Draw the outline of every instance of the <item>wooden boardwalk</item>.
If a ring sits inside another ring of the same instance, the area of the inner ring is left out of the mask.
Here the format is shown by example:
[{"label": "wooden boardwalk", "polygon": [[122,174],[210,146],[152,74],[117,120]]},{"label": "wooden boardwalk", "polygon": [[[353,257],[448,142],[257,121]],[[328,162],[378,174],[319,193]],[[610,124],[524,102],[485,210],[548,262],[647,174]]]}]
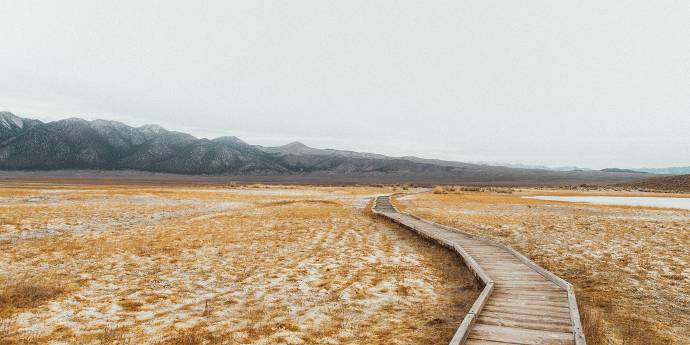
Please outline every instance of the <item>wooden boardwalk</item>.
[{"label": "wooden boardwalk", "polygon": [[537,265],[511,248],[492,241],[422,219],[409,214],[401,213],[391,204],[389,196],[381,196],[376,198],[372,211],[418,233],[424,237],[437,242],[456,251],[485,287],[458,329],[450,344],[498,345],[515,344],[568,344],[585,345],[585,340],[582,330],[574,293],[571,285]]}]

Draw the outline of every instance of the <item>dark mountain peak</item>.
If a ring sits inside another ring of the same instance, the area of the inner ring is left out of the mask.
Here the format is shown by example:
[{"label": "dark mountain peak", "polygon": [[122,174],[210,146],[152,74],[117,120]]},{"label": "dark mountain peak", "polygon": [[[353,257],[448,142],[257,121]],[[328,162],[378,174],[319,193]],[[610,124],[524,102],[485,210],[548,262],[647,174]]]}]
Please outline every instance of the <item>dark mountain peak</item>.
[{"label": "dark mountain peak", "polygon": [[153,124],[148,124],[144,125],[137,128],[143,131],[147,131],[153,133],[158,133],[166,131],[167,130],[163,127],[159,125]]},{"label": "dark mountain peak", "polygon": [[309,150],[315,150],[315,149],[301,143],[302,142],[296,141],[291,142],[291,143],[276,147],[284,150],[293,152]]},{"label": "dark mountain peak", "polygon": [[294,141],[285,145],[279,146],[279,147],[287,149],[310,149],[312,148],[298,141]]},{"label": "dark mountain peak", "polygon": [[123,123],[116,121],[99,119],[95,119],[97,120],[90,121],[91,126],[94,127],[126,127],[130,128],[131,127]]},{"label": "dark mountain peak", "polygon": [[276,152],[284,154],[303,155],[307,154],[316,155],[324,154],[324,150],[316,149],[308,146],[298,141],[297,141],[284,145],[275,147],[271,147],[265,148],[266,151],[271,152]]},{"label": "dark mountain peak", "polygon": [[235,145],[250,146],[246,142],[234,136],[222,136],[211,140],[217,143],[223,143]]},{"label": "dark mountain peak", "polygon": [[65,119],[47,123],[49,125],[61,126],[74,127],[91,127],[89,121],[79,118],[73,117]]}]

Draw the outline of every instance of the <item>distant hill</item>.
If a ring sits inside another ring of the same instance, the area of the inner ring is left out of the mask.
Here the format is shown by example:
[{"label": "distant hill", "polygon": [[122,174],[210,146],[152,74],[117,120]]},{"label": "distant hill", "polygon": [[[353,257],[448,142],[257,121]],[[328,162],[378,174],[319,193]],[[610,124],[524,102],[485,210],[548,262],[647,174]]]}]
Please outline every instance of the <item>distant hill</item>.
[{"label": "distant hill", "polygon": [[529,169],[536,169],[558,171],[589,171],[593,169],[582,168],[575,166],[558,166],[554,167],[541,165],[537,165],[517,163],[499,162],[477,161],[472,163],[476,164],[492,166],[499,166],[512,168]]},{"label": "distant hill", "polygon": [[276,147],[266,147],[249,144],[234,136],[226,136],[213,139],[200,139],[185,133],[170,131],[156,125],[133,127],[115,121],[99,120],[89,121],[73,118],[44,123],[40,121],[22,118],[7,112],[0,112],[0,170],[13,171],[95,170],[102,171],[122,170],[174,174],[223,176],[234,177],[238,180],[267,181],[382,183],[409,182],[428,183],[499,184],[524,185],[551,184],[608,183],[626,182],[642,178],[644,174],[635,172],[563,171],[501,167],[412,157],[391,157],[379,154],[340,150],[312,148],[298,142]]},{"label": "distant hill", "polygon": [[685,175],[665,176],[657,176],[631,183],[621,184],[622,186],[641,189],[645,189],[676,192],[690,193],[690,174]]},{"label": "distant hill", "polygon": [[679,175],[690,174],[690,166],[685,166],[687,167],[678,167],[656,168],[647,168],[633,169],[637,171],[652,173],[654,174],[658,174]]},{"label": "distant hill", "polygon": [[[613,172],[614,173],[641,173],[638,171],[630,169],[612,168],[604,168],[606,169],[601,169],[600,171],[609,173]],[[645,173],[647,172],[642,172]]]},{"label": "distant hill", "polygon": [[[690,174],[690,166],[684,167],[674,167],[652,168],[609,168],[601,169],[602,172],[619,172],[642,173],[673,175],[677,175]],[[557,171],[591,171],[592,169],[573,166],[566,166],[554,167],[539,165],[532,165],[516,163],[492,162],[472,162],[476,164],[495,166],[501,166],[513,168],[535,169],[539,169]]]}]

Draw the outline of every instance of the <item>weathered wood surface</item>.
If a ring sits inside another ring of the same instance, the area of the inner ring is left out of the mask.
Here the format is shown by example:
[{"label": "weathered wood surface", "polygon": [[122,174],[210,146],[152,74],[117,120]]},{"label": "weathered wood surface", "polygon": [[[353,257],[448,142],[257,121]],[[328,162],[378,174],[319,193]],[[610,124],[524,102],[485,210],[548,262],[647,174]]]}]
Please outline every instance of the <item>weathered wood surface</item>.
[{"label": "weathered wood surface", "polygon": [[376,198],[372,209],[375,213],[416,232],[423,237],[433,240],[456,251],[484,285],[484,289],[459,327],[449,345],[466,344],[568,344],[585,345],[574,293],[570,284],[542,268],[511,248],[492,241],[422,219],[412,215],[399,212],[390,201],[390,196],[381,196]]}]

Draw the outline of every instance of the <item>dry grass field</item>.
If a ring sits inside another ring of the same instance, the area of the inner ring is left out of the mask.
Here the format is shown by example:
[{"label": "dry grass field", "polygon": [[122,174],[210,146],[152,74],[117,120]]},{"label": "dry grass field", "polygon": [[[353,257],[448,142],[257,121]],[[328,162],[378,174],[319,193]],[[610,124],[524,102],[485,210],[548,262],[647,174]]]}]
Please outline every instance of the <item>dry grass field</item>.
[{"label": "dry grass field", "polygon": [[377,221],[364,208],[372,195],[390,192],[388,188],[348,187],[231,186],[73,185],[6,183],[0,185],[0,344],[446,344],[478,294],[473,278],[451,253],[415,237],[411,232]]},{"label": "dry grass field", "polygon": [[397,207],[421,217],[491,238],[514,247],[544,267],[574,284],[589,345],[606,344],[690,344],[690,211],[619,206],[599,206],[522,198],[529,195],[650,195],[643,193],[542,190],[522,190],[512,192],[498,189],[499,193],[493,192],[442,192],[403,196],[397,200]]}]

